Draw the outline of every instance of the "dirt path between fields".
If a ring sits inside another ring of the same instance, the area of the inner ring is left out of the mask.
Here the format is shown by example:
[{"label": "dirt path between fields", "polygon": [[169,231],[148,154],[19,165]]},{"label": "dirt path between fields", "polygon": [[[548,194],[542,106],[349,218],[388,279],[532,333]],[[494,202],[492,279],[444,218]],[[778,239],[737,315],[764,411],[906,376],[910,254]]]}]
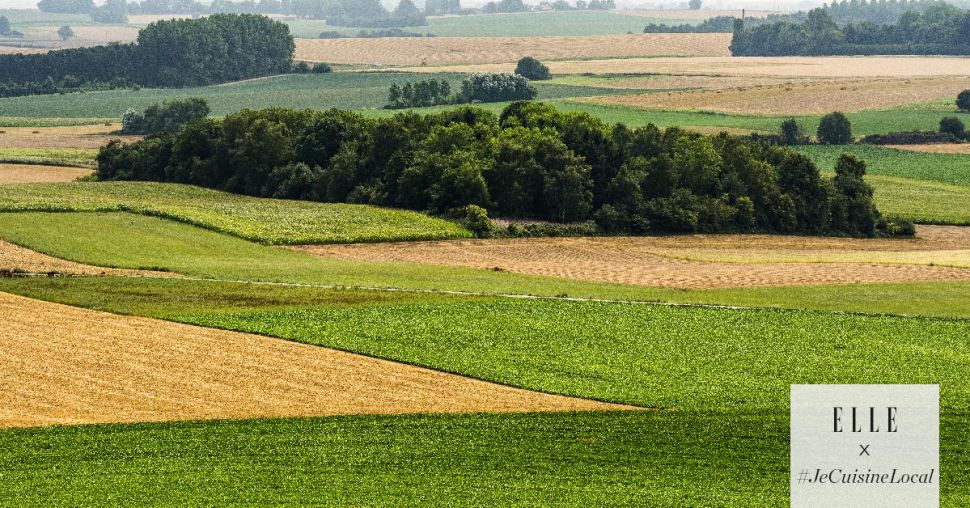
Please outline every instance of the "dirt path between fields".
[{"label": "dirt path between fields", "polygon": [[4,326],[0,330],[0,428],[76,424],[368,414],[615,410],[629,407],[523,390],[394,362],[313,346],[248,334],[211,329],[144,318],[119,316],[0,293],[0,311],[4,316]]},{"label": "dirt path between fields", "polygon": [[303,252],[346,260],[371,261],[395,261],[502,270],[519,273],[576,279],[684,289],[700,289],[823,284],[970,280],[970,228],[927,226],[919,228],[919,238],[912,240],[871,240],[760,235],[697,235],[658,237],[551,238],[306,246],[294,247]]}]

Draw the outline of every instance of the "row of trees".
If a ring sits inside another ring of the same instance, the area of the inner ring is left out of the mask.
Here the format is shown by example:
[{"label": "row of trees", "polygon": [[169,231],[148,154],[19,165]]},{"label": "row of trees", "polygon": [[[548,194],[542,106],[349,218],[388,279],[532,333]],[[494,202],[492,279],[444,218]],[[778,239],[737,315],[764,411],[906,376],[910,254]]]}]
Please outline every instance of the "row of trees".
[{"label": "row of trees", "polygon": [[633,233],[750,231],[871,236],[891,229],[873,206],[871,189],[863,180],[866,165],[848,156],[839,161],[834,179],[824,179],[809,158],[781,148],[725,134],[712,137],[671,128],[663,131],[651,125],[633,130],[621,125],[609,125],[586,114],[560,112],[543,103],[517,101],[499,115],[469,106],[429,115],[405,113],[377,120],[346,111],[244,110],[219,120],[207,119],[191,122],[177,134],[159,135],[128,145],[113,141],[98,154],[98,178],[105,180],[142,180],[186,183],[251,195],[392,206],[444,214],[475,204],[497,217],[537,219],[567,223],[593,220],[604,231]]},{"label": "row of trees", "polygon": [[452,86],[445,80],[430,79],[413,83],[407,83],[403,86],[393,83],[389,90],[387,109],[397,109],[452,104],[464,104],[476,102],[505,102],[534,99],[537,95],[536,89],[529,85],[529,80],[519,75],[495,73],[487,74],[472,74],[463,81],[458,92],[452,95]]},{"label": "row of trees", "polygon": [[0,77],[7,86],[27,86],[38,83],[71,81],[83,84],[102,83],[164,87],[179,87],[203,85],[289,72],[295,46],[287,25],[263,16],[219,14],[195,20],[174,20],[154,22],[140,32],[136,44],[114,44],[89,48],[71,49],[31,55],[0,55]]},{"label": "row of trees", "polygon": [[[865,24],[884,25],[895,24],[905,13],[923,13],[933,8],[937,8],[947,4],[940,0],[843,0],[821,5],[819,9],[829,16],[836,25]],[[705,21],[697,25],[684,24],[678,25],[650,24],[645,28],[644,33],[729,33],[733,31],[736,18],[729,16],[719,16]],[[786,23],[797,25],[804,23],[808,17],[808,13],[801,11],[795,13],[779,15],[771,15],[764,18],[749,18],[744,20],[744,28],[751,29],[759,26]]]},{"label": "row of trees", "polygon": [[129,108],[122,117],[122,133],[127,134],[147,134],[172,133],[178,132],[187,124],[193,121],[206,118],[211,111],[206,101],[201,98],[188,98],[157,103],[151,106],[141,114]]},{"label": "row of trees", "polygon": [[[617,8],[614,0],[576,0],[575,4],[571,4],[566,0],[557,0],[548,4],[548,8],[557,11],[580,10],[613,10]],[[545,7],[541,2],[540,8]]]},{"label": "row of trees", "polygon": [[817,9],[810,11],[804,23],[779,22],[747,28],[741,20],[736,22],[731,46],[732,54],[739,56],[755,56],[893,54],[970,55],[970,13],[945,4],[929,6],[923,14],[909,12],[902,15],[895,24],[881,26],[872,23],[851,24],[839,27],[825,9]]}]

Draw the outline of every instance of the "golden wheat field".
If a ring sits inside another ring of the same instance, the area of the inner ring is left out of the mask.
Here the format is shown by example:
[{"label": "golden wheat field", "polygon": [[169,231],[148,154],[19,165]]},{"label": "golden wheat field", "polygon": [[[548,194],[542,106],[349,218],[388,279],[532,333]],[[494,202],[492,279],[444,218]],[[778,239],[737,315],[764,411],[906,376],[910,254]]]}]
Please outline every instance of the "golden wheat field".
[{"label": "golden wheat field", "polygon": [[364,244],[296,247],[304,252],[346,260],[408,262],[501,270],[525,274],[682,289],[713,289],[718,288],[918,281],[970,280],[970,260],[970,235],[965,227],[920,227],[920,238],[906,241],[743,235],[702,235],[663,237],[547,238],[498,240],[473,240],[395,244]]},{"label": "golden wheat field", "polygon": [[[921,57],[899,56],[855,57],[727,57],[730,34],[726,34],[723,51],[725,56],[693,56],[689,58],[672,57],[628,58],[573,60],[567,58],[560,61],[546,62],[554,74],[669,74],[795,78],[799,77],[818,78],[896,78],[941,77],[970,77],[970,57]],[[475,65],[463,65],[452,67],[410,67],[404,70],[419,72],[459,71],[464,72],[511,72],[515,67],[514,63],[490,63]],[[698,36],[706,34],[686,34]]]},{"label": "golden wheat field", "polygon": [[623,406],[532,392],[417,367],[289,341],[147,319],[97,312],[0,293],[0,309],[5,319],[0,334],[0,428],[71,424],[361,414],[476,412],[617,410]]},{"label": "golden wheat field", "polygon": [[466,64],[499,63],[515,62],[523,56],[533,56],[543,60],[602,58],[620,58],[674,56],[727,56],[731,34],[636,34],[630,35],[550,37],[446,37],[424,38],[358,38],[314,40],[296,39],[296,59],[314,62],[384,66],[450,66]]},{"label": "golden wheat field", "polygon": [[955,143],[951,144],[934,144],[912,145],[889,145],[890,148],[920,152],[950,154],[970,154],[970,144],[964,143]]},{"label": "golden wheat field", "polygon": [[9,127],[0,129],[0,148],[41,148],[58,149],[62,148],[93,149],[106,145],[111,140],[118,139],[128,142],[132,142],[142,138],[142,136],[131,136],[111,134],[119,129],[118,125],[103,125],[60,127]]},{"label": "golden wheat field", "polygon": [[732,89],[697,90],[603,97],[588,100],[604,104],[673,110],[682,110],[753,114],[822,114],[832,111],[851,112],[870,109],[877,109],[955,96],[967,87],[967,80],[960,78],[931,78],[927,79],[912,79],[846,80],[819,82],[806,82],[745,86]]},{"label": "golden wheat field", "polygon": [[71,182],[91,174],[92,170],[88,168],[79,168],[18,164],[0,163],[0,185],[5,184],[67,182]]}]

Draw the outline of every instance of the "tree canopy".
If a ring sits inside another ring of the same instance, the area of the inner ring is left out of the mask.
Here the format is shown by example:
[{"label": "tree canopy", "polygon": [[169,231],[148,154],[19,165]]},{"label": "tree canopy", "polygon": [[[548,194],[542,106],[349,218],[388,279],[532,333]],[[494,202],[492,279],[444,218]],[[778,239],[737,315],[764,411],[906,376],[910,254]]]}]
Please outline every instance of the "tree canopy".
[{"label": "tree canopy", "polygon": [[455,213],[475,204],[495,216],[563,222],[594,221],[602,231],[631,233],[751,231],[872,236],[889,228],[871,202],[871,190],[863,180],[865,165],[851,157],[840,160],[835,179],[824,179],[810,159],[785,149],[726,134],[707,136],[672,128],[663,130],[651,125],[636,129],[607,124],[586,114],[560,112],[547,104],[517,101],[498,115],[469,106],[426,115],[405,112],[388,118],[367,118],[348,111],[245,110],[220,119],[193,120],[176,134],[164,134],[126,145],[116,141],[102,149],[98,158],[100,180],[150,180],[186,183],[251,195],[400,207],[440,214]]}]

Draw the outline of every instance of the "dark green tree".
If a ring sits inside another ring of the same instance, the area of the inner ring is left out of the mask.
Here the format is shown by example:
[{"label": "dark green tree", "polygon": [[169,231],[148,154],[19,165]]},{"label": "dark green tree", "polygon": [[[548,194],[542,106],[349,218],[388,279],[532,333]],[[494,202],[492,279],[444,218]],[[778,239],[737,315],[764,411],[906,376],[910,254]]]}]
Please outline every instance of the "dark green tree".
[{"label": "dark green tree", "polygon": [[850,122],[842,112],[833,112],[822,117],[817,132],[817,138],[820,143],[832,145],[842,145],[851,143],[853,139]]},{"label": "dark green tree", "polygon": [[552,78],[549,68],[538,60],[530,56],[526,56],[519,60],[515,72],[515,74],[522,76],[530,80],[548,80]]}]

